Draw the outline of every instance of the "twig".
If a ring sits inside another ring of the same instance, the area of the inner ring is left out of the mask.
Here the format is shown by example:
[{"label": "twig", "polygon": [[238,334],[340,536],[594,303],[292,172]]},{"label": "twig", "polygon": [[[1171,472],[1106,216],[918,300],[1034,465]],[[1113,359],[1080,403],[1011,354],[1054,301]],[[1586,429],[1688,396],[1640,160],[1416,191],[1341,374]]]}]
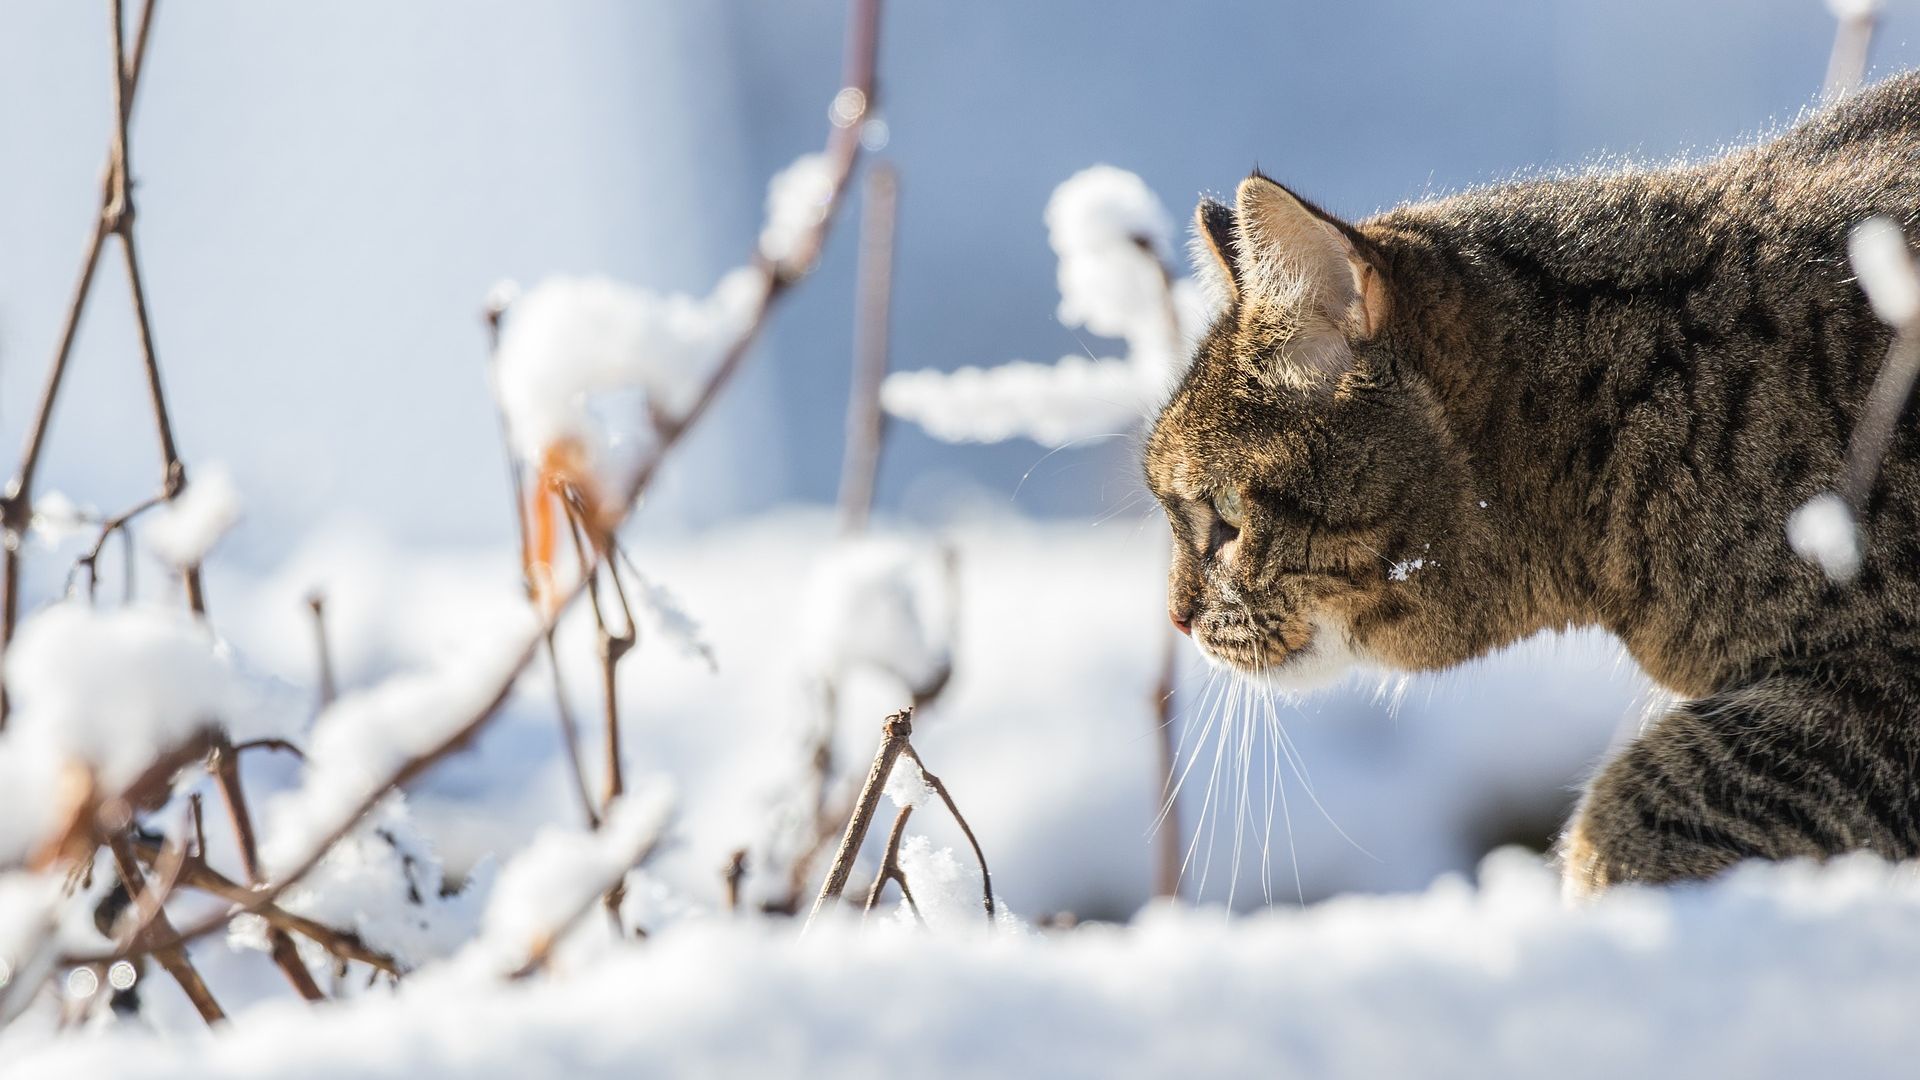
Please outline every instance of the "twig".
[{"label": "twig", "polygon": [[1181,862],[1179,811],[1173,792],[1173,781],[1177,765],[1176,734],[1174,730],[1178,641],[1170,625],[1162,631],[1165,642],[1160,676],[1154,691],[1152,715],[1157,728],[1155,743],[1159,773],[1162,778],[1160,799],[1166,800],[1165,810],[1158,825],[1155,843],[1155,871],[1153,895],[1158,898],[1178,898]]},{"label": "twig", "polygon": [[[589,587],[585,573],[557,597],[539,625],[504,668],[486,702],[467,721],[436,744],[406,761],[370,790],[306,856],[278,880],[255,889],[250,898],[232,910],[209,917],[180,930],[157,945],[174,946],[218,930],[236,915],[258,911],[300,880],[394,788],[403,787],[473,738],[496,715],[523,671],[538,653],[547,633]],[[646,464],[635,472],[619,505],[627,515],[655,476],[668,453],[707,410],[758,337],[774,302],[803,277],[811,259],[805,265],[791,264],[775,273],[750,323],[709,376],[701,394],[685,415],[659,428],[660,438]],[[849,88],[860,90],[868,107],[874,99],[874,70],[881,0],[853,0],[845,83]],[[861,147],[856,129],[836,128],[829,139],[829,155],[837,166],[825,212],[801,244],[801,251],[816,254],[824,242]],[[120,949],[106,959],[122,959],[130,952]]]},{"label": "twig", "polygon": [[[359,961],[391,975],[405,975],[405,969],[391,956],[367,946],[356,934],[335,929],[272,904],[267,904],[256,913],[272,927],[306,937],[337,957]],[[252,895],[252,890],[213,869],[202,856],[196,855],[183,860],[180,869],[180,882],[188,887],[235,902],[244,902]],[[134,847],[139,854],[150,861],[159,857],[159,847],[147,841],[135,840]]]},{"label": "twig", "polygon": [[[535,941],[526,961],[509,974],[508,978],[517,981],[535,974],[548,963],[554,950],[570,929],[596,905],[590,900],[570,913],[557,925],[549,928]],[[648,838],[644,846],[632,855],[613,882],[600,891],[596,899],[602,899],[622,892],[621,882],[629,872],[645,864],[658,848],[660,833],[656,832]],[[618,923],[616,914],[616,929],[625,930]]]},{"label": "twig", "polygon": [[1880,372],[1873,384],[1851,437],[1840,492],[1857,513],[1863,513],[1870,493],[1901,417],[1906,410],[1920,367],[1920,322],[1911,321],[1898,329]]},{"label": "twig", "polygon": [[287,753],[302,761],[306,759],[305,751],[292,741],[274,737],[264,737],[232,745],[232,750],[237,754],[258,749]]},{"label": "twig", "polygon": [[863,908],[863,916],[874,908],[888,880],[896,881],[903,898],[916,918],[924,926],[925,920],[912,893],[908,880],[898,861],[899,851],[905,827],[914,809],[911,805],[900,808],[887,837],[882,863],[871,884]]},{"label": "twig", "polygon": [[919,767],[926,782],[940,797],[972,848],[981,871],[983,882],[983,905],[991,931],[996,912],[990,874],[983,851],[969,824],[958,808],[946,786],[936,775],[928,771],[916,751],[909,745],[904,748],[904,753]]},{"label": "twig", "polygon": [[888,342],[898,195],[898,173],[890,163],[882,161],[869,170],[865,178],[851,386],[846,417],[846,434],[839,494],[839,512],[843,533],[856,533],[865,530],[871,511],[886,429],[886,416],[880,405],[880,392],[888,367]]},{"label": "twig", "polygon": [[1836,102],[1856,91],[1863,81],[1869,52],[1878,21],[1877,3],[1856,3],[1851,11],[1839,17],[1822,93],[1823,100],[1829,103]]},{"label": "twig", "polygon": [[903,752],[911,753],[908,741],[912,731],[912,708],[889,715],[882,727],[882,739],[843,835],[833,862],[810,911],[804,933],[828,904],[838,899],[844,890],[860,848],[864,841],[888,778],[896,761]]},{"label": "twig", "polygon": [[584,816],[590,828],[599,829],[600,817],[592,797],[582,761],[579,735],[566,695],[553,632],[549,632],[545,639],[545,652],[553,679],[557,720],[562,740],[562,751],[566,757],[575,790],[581,803]]},{"label": "twig", "polygon": [[[180,945],[162,942],[148,947],[156,960],[176,981],[205,1022],[210,1026],[225,1020],[226,1015]],[[125,834],[118,834],[108,842],[122,881],[131,896],[142,896],[147,890],[146,881],[131,844]],[[163,909],[156,907],[150,920],[151,929],[142,931],[142,937],[156,934],[169,937],[173,936],[173,930]]]},{"label": "twig", "polygon": [[[32,485],[106,239],[114,229],[109,213],[114,198],[120,153],[111,151],[100,181],[100,208],[83,254],[82,268],[67,307],[54,356],[40,394],[19,467],[0,499],[0,528],[4,529],[4,554],[0,556],[0,654],[11,642],[18,620],[21,563],[25,534],[32,518]],[[115,83],[116,130],[122,130],[130,118],[146,54],[155,0],[144,1],[131,57],[124,54],[121,47],[121,11],[117,0],[112,4]],[[10,704],[5,686],[0,684],[0,731],[5,728]]]},{"label": "twig", "polygon": [[337,697],[337,686],[326,627],[324,595],[317,591],[307,596],[307,604],[312,615],[316,652],[316,661],[318,680],[318,704],[322,710],[331,705]]},{"label": "twig", "polygon": [[108,540],[116,533],[123,533],[131,550],[131,531],[127,528],[133,519],[165,502],[168,498],[164,492],[143,500],[127,510],[104,521],[89,550],[77,559],[68,575],[66,590],[71,592],[74,576],[84,568],[88,577],[88,600],[93,599],[98,582],[98,561]]},{"label": "twig", "polygon": [[[257,840],[239,769],[239,757],[224,734],[215,734],[212,755],[212,771],[233,823],[243,871],[249,884],[257,884],[261,878]],[[325,995],[320,989],[285,931],[270,927],[267,934],[271,958],[300,996],[309,1001],[325,1000]]]},{"label": "twig", "polygon": [[725,887],[726,908],[730,913],[737,912],[741,898],[742,885],[747,872],[747,849],[741,848],[734,851],[723,871],[723,879]]}]

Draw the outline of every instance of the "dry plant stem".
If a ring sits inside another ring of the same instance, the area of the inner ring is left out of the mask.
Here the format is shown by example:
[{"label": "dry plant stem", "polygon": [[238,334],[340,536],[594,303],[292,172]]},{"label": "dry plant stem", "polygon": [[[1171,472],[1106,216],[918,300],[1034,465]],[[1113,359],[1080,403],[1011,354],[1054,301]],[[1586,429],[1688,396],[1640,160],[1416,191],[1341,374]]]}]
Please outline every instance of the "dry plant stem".
[{"label": "dry plant stem", "polygon": [[303,761],[306,757],[304,750],[296,744],[286,739],[270,737],[264,737],[232,745],[236,754],[258,749],[270,750],[289,754]]},{"label": "dry plant stem", "polygon": [[316,591],[306,599],[312,617],[315,639],[318,686],[318,705],[323,709],[332,704],[337,696],[337,688],[325,621],[325,597]]},{"label": "dry plant stem", "polygon": [[845,446],[838,501],[842,532],[852,534],[864,531],[870,517],[886,430],[886,416],[880,405],[880,392],[888,367],[890,307],[898,200],[898,170],[883,160],[870,169],[865,179],[851,387],[846,418]]},{"label": "dry plant stem", "polygon": [[[325,857],[391,789],[405,786],[467,742],[492,719],[511,692],[521,672],[534,660],[546,635],[587,589],[588,579],[584,573],[556,598],[541,624],[506,665],[487,700],[466,722],[432,747],[407,761],[371,790],[306,856],[281,878],[256,889],[232,910],[201,920],[145,947],[174,946],[221,929],[235,915],[258,912],[311,872]],[[688,412],[659,428],[659,442],[643,467],[637,470],[619,503],[629,514],[671,450],[705,413],[755,342],[774,303],[803,277],[829,230],[861,146],[856,127],[836,128],[829,141],[829,156],[837,168],[825,212],[801,246],[806,261],[784,271],[771,270],[771,283],[748,326],[718,364]],[[862,90],[870,109],[875,99],[874,79],[880,0],[853,0],[845,85]],[[117,950],[103,959],[121,959],[137,950]]]},{"label": "dry plant stem", "polygon": [[1844,17],[1839,20],[1822,92],[1823,100],[1830,103],[1840,100],[1857,90],[1863,81],[1870,47],[1878,22],[1877,14],[1870,11],[1861,15]]},{"label": "dry plant stem", "polygon": [[[118,153],[111,151],[100,181],[100,213],[96,218],[83,255],[82,268],[66,310],[53,359],[39,397],[19,467],[0,499],[0,526],[4,526],[4,554],[0,556],[0,654],[10,642],[17,624],[23,539],[32,515],[32,486],[64,377],[106,240],[114,228],[109,213],[115,192]],[[145,0],[130,57],[121,48],[121,14],[118,2],[112,5],[117,129],[130,117],[148,45],[155,0]],[[10,703],[4,686],[0,684],[0,731],[5,728]]]},{"label": "dry plant stem", "polygon": [[1170,627],[1162,631],[1165,641],[1160,678],[1155,689],[1152,714],[1156,722],[1156,746],[1157,762],[1162,780],[1160,798],[1169,801],[1155,839],[1155,873],[1153,895],[1159,898],[1178,898],[1181,862],[1179,811],[1171,796],[1177,753],[1174,725],[1175,677],[1177,668],[1178,640]]},{"label": "dry plant stem", "polygon": [[[368,947],[353,933],[337,930],[274,905],[267,905],[257,913],[272,927],[306,937],[336,956],[348,960],[357,960],[383,972],[395,975],[404,974],[404,970],[392,957]],[[201,855],[191,855],[182,862],[179,872],[179,883],[196,890],[233,901],[244,901],[253,891],[213,869]],[[133,844],[136,853],[150,863],[161,856],[161,847],[149,841],[135,840]]]},{"label": "dry plant stem", "polygon": [[1851,438],[1841,493],[1856,511],[1863,510],[1898,424],[1908,405],[1920,367],[1920,319],[1899,327],[1882,368],[1873,385]]},{"label": "dry plant stem", "polygon": [[897,883],[903,898],[918,921],[924,926],[925,921],[912,894],[907,878],[898,861],[899,851],[904,835],[904,830],[914,808],[906,805],[897,814],[887,837],[881,866],[870,886],[863,908],[863,917],[875,907],[887,881],[891,880]]},{"label": "dry plant stem", "polygon": [[723,872],[723,880],[725,887],[726,909],[730,914],[738,911],[741,898],[742,887],[747,871],[747,850],[742,848],[734,850]]},{"label": "dry plant stem", "polygon": [[[180,945],[161,944],[151,948],[155,959],[176,981],[205,1022],[210,1026],[227,1019],[225,1014]],[[146,881],[130,842],[124,833],[108,842],[119,873],[130,895],[139,896],[147,890]],[[142,933],[172,936],[172,928],[164,911],[156,908],[151,920],[151,929]]]},{"label": "dry plant stem", "polygon": [[868,832],[886,783],[895,763],[903,752],[911,753],[909,742],[912,730],[911,708],[889,715],[882,727],[882,739],[848,822],[832,864],[810,911],[805,929],[810,927],[823,909],[843,893],[856,858]]},{"label": "dry plant stem", "polygon": [[67,581],[67,590],[72,591],[74,573],[84,569],[88,577],[88,597],[90,601],[94,598],[98,579],[98,562],[109,539],[116,533],[128,532],[127,527],[133,519],[165,502],[167,496],[163,493],[143,500],[127,510],[104,521],[89,550],[77,559]]},{"label": "dry plant stem", "polygon": [[[249,884],[257,884],[261,878],[256,836],[239,769],[239,757],[224,734],[216,735],[212,757],[212,771],[234,826],[243,871]],[[296,947],[285,931],[270,926],[267,934],[271,958],[300,996],[309,1001],[325,1000],[325,996],[300,958]]]},{"label": "dry plant stem", "polygon": [[584,817],[591,829],[599,829],[600,817],[595,807],[583,765],[578,731],[567,700],[553,633],[550,631],[545,638],[545,652],[553,680],[557,721],[574,788],[581,803]]},{"label": "dry plant stem", "polygon": [[926,782],[942,800],[949,812],[964,834],[974,853],[982,874],[983,884],[983,905],[990,930],[996,913],[990,874],[983,851],[968,822],[961,813],[946,786],[936,775],[928,771],[916,751],[909,745],[904,748],[905,754],[919,767]]}]

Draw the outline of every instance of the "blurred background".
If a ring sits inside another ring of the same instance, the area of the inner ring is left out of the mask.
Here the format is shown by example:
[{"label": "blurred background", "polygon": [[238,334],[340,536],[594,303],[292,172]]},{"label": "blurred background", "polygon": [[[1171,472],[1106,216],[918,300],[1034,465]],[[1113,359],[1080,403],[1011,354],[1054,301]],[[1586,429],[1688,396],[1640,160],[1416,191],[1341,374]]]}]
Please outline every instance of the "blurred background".
[{"label": "blurred background", "polygon": [[[838,75],[845,7],[836,0],[566,3],[175,0],[162,4],[133,127],[142,244],[156,334],[185,458],[230,465],[247,500],[247,520],[221,551],[235,590],[288,600],[288,556],[305,537],[349,523],[395,566],[447,567],[450,552],[506,552],[513,536],[479,308],[494,281],[586,272],[699,293],[752,249],[767,176],[820,143]],[[1786,123],[1816,98],[1835,21],[1818,0],[1458,0],[1448,4],[899,2],[884,14],[880,110],[903,181],[892,347],[895,368],[947,367],[1102,350],[1056,322],[1055,263],[1040,216],[1055,184],[1103,161],[1140,173],[1176,216],[1258,167],[1345,216],[1526,172],[1704,154]],[[898,426],[880,480],[880,514],[981,538],[975,566],[1007,564],[1005,575],[977,581],[985,655],[1050,671],[1014,679],[975,665],[951,707],[1009,731],[1079,704],[1063,747],[1123,729],[1122,750],[1090,752],[1005,834],[1060,820],[1011,858],[1007,890],[1025,908],[1129,909],[1133,888],[1028,887],[1090,816],[1125,817],[1105,882],[1145,867],[1148,738],[1137,719],[1157,668],[1160,523],[1126,502],[1140,491],[1132,447],[1111,439],[1051,455],[1029,443],[950,447]],[[1248,869],[1284,897],[1415,886],[1506,838],[1543,842],[1591,763],[1651,699],[1606,641],[1553,640],[1463,672],[1405,683],[1368,679],[1310,706],[1294,733],[1325,810],[1293,809],[1304,870]],[[750,367],[679,458],[640,520],[665,577],[695,600],[731,608],[775,601],[701,583],[739,571],[687,545],[740,521],[765,543],[722,550],[750,561],[785,535],[826,535],[801,507],[830,501],[837,481],[852,332],[853,206],[814,278],[778,315]],[[110,125],[103,5],[62,0],[0,0],[0,445],[23,438],[90,224]],[[159,471],[121,279],[107,272],[96,289],[40,484],[108,510],[150,494]],[[1029,627],[1008,581],[1048,586],[1048,560],[1092,530],[1095,553],[1047,626]],[[660,755],[727,690],[692,680],[648,699]],[[1913,66],[1920,0],[1887,4],[1868,77]],[[1006,759],[1008,743],[955,737],[949,781]],[[1227,694],[1189,672],[1183,685],[1184,730]],[[1140,629],[1113,647],[1093,623],[1122,608]],[[536,753],[527,739],[492,742],[502,761]],[[389,570],[387,598],[422,587]],[[360,674],[403,662],[399,643]]]}]

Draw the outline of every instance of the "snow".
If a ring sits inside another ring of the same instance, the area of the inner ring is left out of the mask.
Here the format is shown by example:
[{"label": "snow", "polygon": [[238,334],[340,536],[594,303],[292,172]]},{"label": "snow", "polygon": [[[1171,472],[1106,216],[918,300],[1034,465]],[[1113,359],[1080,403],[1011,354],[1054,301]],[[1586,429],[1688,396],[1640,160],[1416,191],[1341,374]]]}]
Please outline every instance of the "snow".
[{"label": "snow", "polygon": [[230,470],[224,464],[214,463],[196,469],[191,482],[178,497],[156,509],[142,531],[144,541],[165,562],[176,569],[184,569],[202,564],[214,546],[238,521],[241,515],[241,499]]},{"label": "snow", "polygon": [[895,763],[889,775],[884,791],[888,799],[899,809],[918,808],[926,805],[935,795],[921,767],[910,757],[902,756]]},{"label": "snow", "polygon": [[489,701],[534,633],[530,616],[499,628],[490,628],[461,655],[445,658],[438,666],[393,676],[371,687],[344,695],[318,717],[306,753],[306,768],[299,788],[276,797],[270,805],[262,856],[272,878],[300,865],[322,840],[347,821],[352,813],[410,760],[433,750],[473,720]]},{"label": "snow", "polygon": [[479,937],[471,944],[469,962],[503,975],[515,972],[532,956],[547,949],[571,924],[653,850],[667,827],[674,804],[674,787],[666,777],[642,777],[634,792],[617,801],[604,816],[600,829],[589,832],[551,827],[542,830],[527,847],[501,870],[486,908]]},{"label": "snow", "polygon": [[725,274],[707,297],[655,292],[600,277],[556,277],[545,280],[514,301],[504,317],[494,368],[495,388],[515,450],[524,461],[541,466],[552,452],[582,455],[587,478],[610,490],[652,445],[651,409],[673,418],[688,411],[717,363],[751,323],[768,284],[764,272],[741,267]]},{"label": "snow", "polygon": [[1885,0],[1826,0],[1826,5],[1829,11],[1835,18],[1843,20],[1857,20],[1871,18],[1877,15],[1883,6]]},{"label": "snow", "polygon": [[221,725],[246,703],[237,677],[216,650],[210,634],[183,611],[147,606],[97,610],[70,600],[48,606],[24,621],[6,657],[6,680],[16,710],[0,743],[0,760],[14,755],[55,764],[73,761],[90,767],[103,790],[115,793],[136,779],[153,761],[200,730]]},{"label": "snow", "polygon": [[1057,318],[1066,326],[1082,326],[1101,336],[1132,341],[1156,334],[1166,337],[1166,272],[1159,254],[1171,250],[1172,226],[1168,212],[1139,176],[1109,165],[1097,165],[1078,172],[1055,188],[1044,212],[1050,243],[1058,258],[1057,280],[1061,297]]},{"label": "snow", "polygon": [[88,536],[97,525],[97,515],[81,508],[73,499],[59,491],[51,491],[34,498],[31,532],[46,548],[55,548]]},{"label": "snow", "polygon": [[759,237],[759,248],[763,257],[777,265],[805,256],[808,237],[824,219],[834,192],[835,171],[827,154],[817,152],[802,155],[772,178],[768,186],[765,223]]},{"label": "snow", "polygon": [[1862,559],[1857,527],[1850,507],[1842,497],[1833,493],[1823,493],[1809,500],[1790,515],[1787,526],[1787,534],[1793,550],[1807,561],[1821,568],[1830,579],[1836,582],[1850,581],[1858,572]]},{"label": "snow", "polygon": [[26,1001],[19,988],[35,986],[46,973],[50,959],[46,954],[62,886],[57,875],[19,871],[0,872],[0,1024],[9,1020]]},{"label": "snow", "polygon": [[1912,873],[1857,856],[1820,869],[1804,865],[1743,868],[1719,884],[1664,893],[1624,889],[1580,908],[1562,904],[1553,875],[1530,857],[1502,852],[1482,867],[1478,888],[1450,878],[1415,896],[1344,899],[1306,910],[1227,920],[1215,912],[1154,909],[1129,928],[1095,925],[1045,935],[912,933],[836,919],[799,940],[788,923],[694,920],[606,953],[570,978],[530,983],[422,978],[389,1000],[362,999],[321,1010],[258,1008],[211,1035],[177,1042],[125,1024],[79,1039],[11,1045],[10,1077],[402,1077],[455,1074],[477,1078],[539,1075],[864,1076],[1277,1076],[1642,1077],[1905,1076],[1920,1047],[1910,1008],[1920,983],[1920,889]]},{"label": "snow", "polygon": [[1916,271],[1910,250],[1900,226],[1889,218],[1876,216],[1862,222],[1850,233],[1848,248],[1852,266],[1877,316],[1890,325],[1905,326],[1920,316],[1920,275]]},{"label": "snow", "polygon": [[810,582],[806,604],[808,625],[804,638],[805,661],[819,678],[830,681],[857,669],[879,670],[897,678],[912,695],[939,687],[952,667],[952,640],[956,601],[951,554],[934,544],[906,536],[882,534],[851,538],[836,545],[818,562]]},{"label": "snow", "polygon": [[952,442],[994,442],[1024,437],[1056,448],[1089,438],[1121,434],[1149,420],[1185,368],[1188,351],[1214,315],[1214,305],[1192,279],[1172,280],[1163,260],[1173,232],[1167,211],[1137,175],[1102,164],[1079,172],[1057,187],[1045,209],[1050,241],[1058,257],[1059,321],[1127,344],[1124,358],[1067,355],[1054,364],[1015,361],[989,368],[965,367],[953,372],[926,370],[894,373],[882,386],[882,405],[889,413],[918,424],[935,437]]}]

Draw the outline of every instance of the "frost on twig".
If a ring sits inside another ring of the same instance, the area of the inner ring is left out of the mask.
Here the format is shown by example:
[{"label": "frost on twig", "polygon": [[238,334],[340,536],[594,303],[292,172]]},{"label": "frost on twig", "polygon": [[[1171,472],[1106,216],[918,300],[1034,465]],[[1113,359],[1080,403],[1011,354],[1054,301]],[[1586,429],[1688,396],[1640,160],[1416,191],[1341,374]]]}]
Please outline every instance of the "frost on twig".
[{"label": "frost on twig", "polygon": [[945,440],[991,442],[1023,437],[1056,447],[1087,437],[1128,430],[1148,419],[1185,366],[1187,348],[1203,329],[1212,306],[1192,279],[1173,279],[1166,265],[1174,228],[1165,209],[1137,175],[1102,164],[1078,173],[1057,187],[1045,211],[1049,237],[1058,258],[1061,323],[1125,342],[1124,356],[1101,358],[1070,354],[1053,365],[1019,361],[985,369],[972,367],[949,373],[928,370],[893,374],[882,387],[885,409]]},{"label": "frost on twig", "polygon": [[1920,278],[1899,224],[1876,216],[1856,226],[1849,238],[1849,258],[1876,316],[1895,329],[1894,340],[1861,411],[1850,440],[1838,492],[1822,492],[1795,511],[1788,521],[1788,538],[1794,550],[1836,582],[1852,581],[1864,562],[1859,520],[1900,420],[1906,411],[1920,367]]}]

